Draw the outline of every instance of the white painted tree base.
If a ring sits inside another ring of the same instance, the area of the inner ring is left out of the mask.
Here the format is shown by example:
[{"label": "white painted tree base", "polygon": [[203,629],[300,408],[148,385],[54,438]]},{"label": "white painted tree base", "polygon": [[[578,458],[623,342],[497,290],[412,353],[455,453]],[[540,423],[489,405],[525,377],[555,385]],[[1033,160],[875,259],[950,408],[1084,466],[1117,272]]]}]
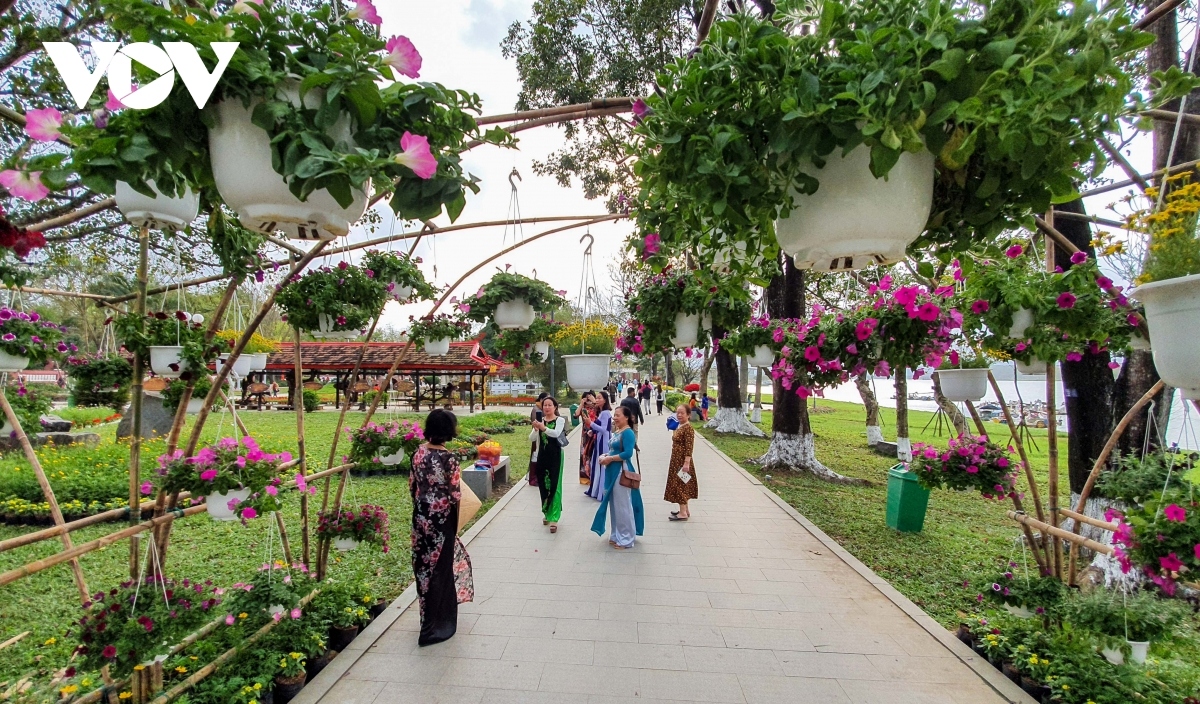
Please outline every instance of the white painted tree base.
[{"label": "white painted tree base", "polygon": [[745,435],[755,437],[765,437],[765,433],[759,428],[751,423],[740,408],[719,408],[716,415],[707,422],[705,427],[720,433],[729,433]]},{"label": "white painted tree base", "polygon": [[762,409],[759,407],[755,407],[751,410],[750,419],[752,423],[762,423]]},{"label": "white painted tree base", "polygon": [[873,446],[881,442],[884,442],[884,436],[880,426],[871,426],[866,426],[867,442],[868,446]]},{"label": "white painted tree base", "polygon": [[847,477],[834,472],[817,460],[815,453],[815,443],[813,434],[792,434],[773,432],[767,453],[753,461],[766,469],[785,469],[808,472],[821,479],[832,482],[847,484],[865,484],[863,480]]},{"label": "white painted tree base", "polygon": [[897,459],[906,462],[911,461],[912,457],[911,448],[911,442],[909,437],[898,437],[896,442],[897,448]]}]

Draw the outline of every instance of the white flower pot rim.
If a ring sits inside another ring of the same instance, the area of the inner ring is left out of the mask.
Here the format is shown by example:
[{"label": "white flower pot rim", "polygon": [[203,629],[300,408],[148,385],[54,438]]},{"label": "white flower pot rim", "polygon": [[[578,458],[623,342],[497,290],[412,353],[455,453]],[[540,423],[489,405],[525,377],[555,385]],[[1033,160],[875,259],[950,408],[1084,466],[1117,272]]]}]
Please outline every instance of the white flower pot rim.
[{"label": "white flower pot rim", "polygon": [[1200,274],[1143,284],[1129,294],[1144,304],[1146,320],[1151,338],[1151,351],[1157,372],[1165,383],[1180,389],[1183,396],[1189,399],[1200,399],[1200,348],[1195,344],[1194,331],[1200,323]]}]

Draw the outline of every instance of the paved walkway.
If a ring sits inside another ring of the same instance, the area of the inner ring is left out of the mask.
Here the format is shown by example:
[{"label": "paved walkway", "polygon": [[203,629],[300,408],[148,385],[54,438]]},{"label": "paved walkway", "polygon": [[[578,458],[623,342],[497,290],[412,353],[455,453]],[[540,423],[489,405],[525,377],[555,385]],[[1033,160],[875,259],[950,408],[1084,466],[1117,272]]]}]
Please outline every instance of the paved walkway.
[{"label": "paved walkway", "polygon": [[661,418],[655,416],[642,434],[643,495],[647,509],[646,534],[631,551],[616,551],[588,530],[597,506],[572,479],[567,482],[560,531],[551,536],[541,524],[536,488],[515,488],[468,537],[475,574],[476,601],[461,607],[457,637],[428,649],[415,646],[419,620],[412,588],[303,691],[297,704],[576,703],[596,704],[689,702],[772,703],[776,702],[982,704],[1031,701],[987,664],[706,442],[698,439],[694,454],[702,500],[694,503],[689,523],[667,521],[672,506],[661,501],[671,442]]}]

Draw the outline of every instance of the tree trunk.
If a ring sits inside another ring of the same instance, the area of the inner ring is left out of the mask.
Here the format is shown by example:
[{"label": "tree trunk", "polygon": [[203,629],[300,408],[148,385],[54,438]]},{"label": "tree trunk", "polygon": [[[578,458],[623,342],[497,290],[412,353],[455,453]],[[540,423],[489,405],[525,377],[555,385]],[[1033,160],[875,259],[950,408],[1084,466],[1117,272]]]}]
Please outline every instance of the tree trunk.
[{"label": "tree trunk", "polygon": [[[767,469],[789,469],[809,472],[819,478],[838,483],[867,483],[835,473],[816,458],[814,437],[807,408],[803,400],[793,391],[786,390],[776,379],[773,385],[773,417],[771,441],[767,453],[755,461]],[[766,290],[767,311],[772,318],[801,319],[805,317],[804,272],[796,269],[790,257],[783,256],[783,273],[773,278]]]},{"label": "tree trunk", "polygon": [[[705,426],[720,433],[733,433],[761,437],[765,436],[764,432],[750,422],[743,411],[740,387],[740,380],[735,356],[722,347],[714,355],[718,381],[717,412]],[[717,340],[723,337],[727,331],[714,325],[713,336]]]},{"label": "tree trunk", "polygon": [[747,390],[749,383],[749,359],[745,356],[741,356],[739,359],[738,392],[740,401],[743,405],[747,405],[750,401],[747,397]]},{"label": "tree trunk", "polygon": [[[1065,361],[1061,363],[1068,431],[1068,473],[1070,490],[1074,496],[1078,496],[1087,480],[1093,464],[1107,441],[1115,424],[1113,412],[1115,383],[1109,364],[1112,359],[1108,350],[1103,350],[1098,355],[1085,350],[1082,360],[1077,362]],[[1091,229],[1086,222],[1062,219],[1055,222],[1055,227],[1080,249],[1095,258]],[[1055,265],[1066,270],[1072,266],[1069,254],[1060,247],[1055,249]],[[1065,212],[1084,213],[1085,209],[1081,199],[1055,207]]]},{"label": "tree trunk", "polygon": [[965,418],[954,403],[946,398],[942,393],[939,374],[935,371],[932,375],[933,389],[935,400],[940,408],[947,416],[954,428],[957,435],[960,436],[968,434],[968,426]]},{"label": "tree trunk", "polygon": [[895,386],[897,447],[897,459],[904,461],[911,461],[911,441],[909,435],[908,408],[907,403],[907,369],[902,364],[894,369],[895,378],[894,382]]},{"label": "tree trunk", "polygon": [[709,373],[715,359],[711,349],[705,349],[699,378],[700,394],[702,395],[708,392],[709,386]]},{"label": "tree trunk", "polygon": [[666,385],[670,387],[675,387],[674,362],[674,350],[670,350],[663,353],[665,368]]},{"label": "tree trunk", "polygon": [[866,426],[867,444],[871,447],[884,440],[880,424],[879,404],[870,384],[870,377],[866,372],[856,376],[854,381],[862,399],[866,413]]}]

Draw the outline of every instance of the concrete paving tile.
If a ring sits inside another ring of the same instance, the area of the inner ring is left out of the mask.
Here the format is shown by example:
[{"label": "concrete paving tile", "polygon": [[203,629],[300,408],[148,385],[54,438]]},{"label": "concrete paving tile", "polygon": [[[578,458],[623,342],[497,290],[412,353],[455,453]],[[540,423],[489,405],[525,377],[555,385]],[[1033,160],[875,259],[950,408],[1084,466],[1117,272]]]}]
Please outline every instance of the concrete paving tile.
[{"label": "concrete paving tile", "polygon": [[[854,680],[837,680],[852,704],[877,704],[882,701],[892,704],[957,704],[949,687],[906,682]],[[999,695],[994,695],[993,702],[1003,702]]]},{"label": "concrete paving tile", "polygon": [[684,646],[683,651],[688,671],[757,675],[761,674],[776,675],[784,675],[784,670],[772,650],[739,649],[720,647],[700,647]]},{"label": "concrete paving tile", "polygon": [[643,589],[636,589],[636,604],[663,606],[699,607],[711,608],[710,595],[706,592],[682,592],[671,590]]},{"label": "concrete paving tile", "polygon": [[727,647],[738,648],[776,650],[809,651],[813,650],[814,646],[803,631],[794,629],[779,629],[732,627],[721,627],[721,632]]},{"label": "concrete paving tile", "polygon": [[785,608],[783,602],[778,595],[773,594],[715,593],[708,593],[710,605],[715,609],[730,609],[763,610],[777,611]]},{"label": "concrete paving tile", "polygon": [[635,604],[600,603],[598,619],[608,621],[626,621],[660,623],[678,623],[676,612],[678,607]]},{"label": "concrete paving tile", "polygon": [[502,659],[509,660],[588,665],[593,664],[593,655],[596,644],[592,641],[576,640],[558,640],[551,638],[529,638],[513,637],[508,639],[507,646],[503,652]]},{"label": "concrete paving tile", "polygon": [[453,660],[445,657],[424,657],[386,653],[376,653],[366,652],[358,659],[344,677],[348,679],[366,680],[412,684],[437,684]]},{"label": "concrete paving tile", "polygon": [[580,601],[566,601],[534,600],[530,599],[525,602],[519,615],[550,618],[569,618],[592,619],[599,618],[600,603],[596,602]]},{"label": "concrete paving tile", "polygon": [[638,623],[630,621],[604,621],[597,619],[579,619],[559,618],[552,638],[556,639],[634,643],[638,642]]},{"label": "concrete paving tile", "polygon": [[796,702],[808,702],[824,704],[850,704],[850,700],[836,680],[749,674],[738,676],[747,704],[792,704]]},{"label": "concrete paving tile", "polygon": [[691,646],[726,647],[726,643],[719,627],[702,625],[638,623],[638,640],[642,643],[682,646],[687,645]]},{"label": "concrete paving tile", "polygon": [[916,657],[905,655],[883,655],[873,654],[866,656],[873,666],[888,679],[931,683],[954,684],[970,684],[979,682],[980,678],[972,671],[963,667],[961,661],[953,657]]},{"label": "concrete paving tile", "polygon": [[473,634],[482,635],[536,637],[543,637],[550,638],[553,634],[557,619],[526,616],[507,616],[484,614],[479,617],[474,627],[469,631]]},{"label": "concrete paving tile", "polygon": [[[408,638],[407,643],[409,650],[405,652],[410,655],[424,657],[499,659],[506,648],[508,636],[490,636],[459,633],[453,638],[445,642],[423,647],[418,645],[415,638]],[[374,647],[367,652],[377,652]],[[379,652],[389,652],[387,649]]]},{"label": "concrete paving tile", "polygon": [[751,610],[698,608],[686,607],[675,607],[676,621],[681,624],[692,625],[721,626],[751,626],[755,625],[756,612]]},{"label": "concrete paving tile", "polygon": [[563,698],[561,694],[553,692],[546,692],[519,690],[486,689],[480,704],[563,704]]},{"label": "concrete paving tile", "polygon": [[388,684],[380,693],[372,704],[479,704],[485,691],[482,687],[477,688],[473,687],[450,686],[441,684],[433,685],[406,685]]},{"label": "concrete paving tile", "polygon": [[748,622],[740,625],[752,626],[756,625],[765,628],[801,629],[806,628],[832,628],[837,626],[838,622],[829,614],[817,612],[806,612],[784,611],[780,612],[764,611],[753,611],[753,618],[758,622]]},{"label": "concrete paving tile", "polygon": [[724,673],[679,672],[664,670],[640,670],[640,694],[645,697],[663,699],[672,698],[690,702],[725,702],[741,704],[745,702],[737,675]]},{"label": "concrete paving tile", "polygon": [[638,643],[595,642],[594,664],[598,666],[623,667],[635,667],[639,669],[689,670],[685,662],[683,648],[678,645],[666,645]]},{"label": "concrete paving tile", "polygon": [[867,656],[859,654],[785,651],[775,651],[775,655],[783,670],[783,674],[793,677],[815,678],[879,680],[886,679],[873,665]]},{"label": "concrete paving tile", "polygon": [[838,629],[804,628],[805,634],[818,651],[829,652],[902,655],[906,654],[895,641],[885,635],[862,631],[858,632],[849,632]]},{"label": "concrete paving tile", "polygon": [[483,689],[537,690],[545,664],[541,662],[502,660],[482,660],[454,659],[447,667],[439,683],[443,685],[476,685]]},{"label": "concrete paving tile", "polygon": [[698,591],[722,593],[740,593],[744,591],[736,580],[728,579],[696,578],[685,577],[670,577],[666,588],[682,591]]},{"label": "concrete paving tile", "polygon": [[459,613],[493,614],[510,615],[520,615],[526,600],[517,598],[489,597],[476,599],[475,601],[459,605]]},{"label": "concrete paving tile", "polygon": [[326,696],[332,701],[342,704],[371,704],[388,683],[377,681],[342,679],[336,683]]},{"label": "concrete paving tile", "polygon": [[[544,669],[538,691],[580,695],[600,695],[622,697],[637,697],[640,692],[640,681],[637,669],[630,667],[603,667],[588,665],[568,665],[553,663],[548,663]],[[572,701],[572,697],[564,697],[559,700],[563,702]]]}]

